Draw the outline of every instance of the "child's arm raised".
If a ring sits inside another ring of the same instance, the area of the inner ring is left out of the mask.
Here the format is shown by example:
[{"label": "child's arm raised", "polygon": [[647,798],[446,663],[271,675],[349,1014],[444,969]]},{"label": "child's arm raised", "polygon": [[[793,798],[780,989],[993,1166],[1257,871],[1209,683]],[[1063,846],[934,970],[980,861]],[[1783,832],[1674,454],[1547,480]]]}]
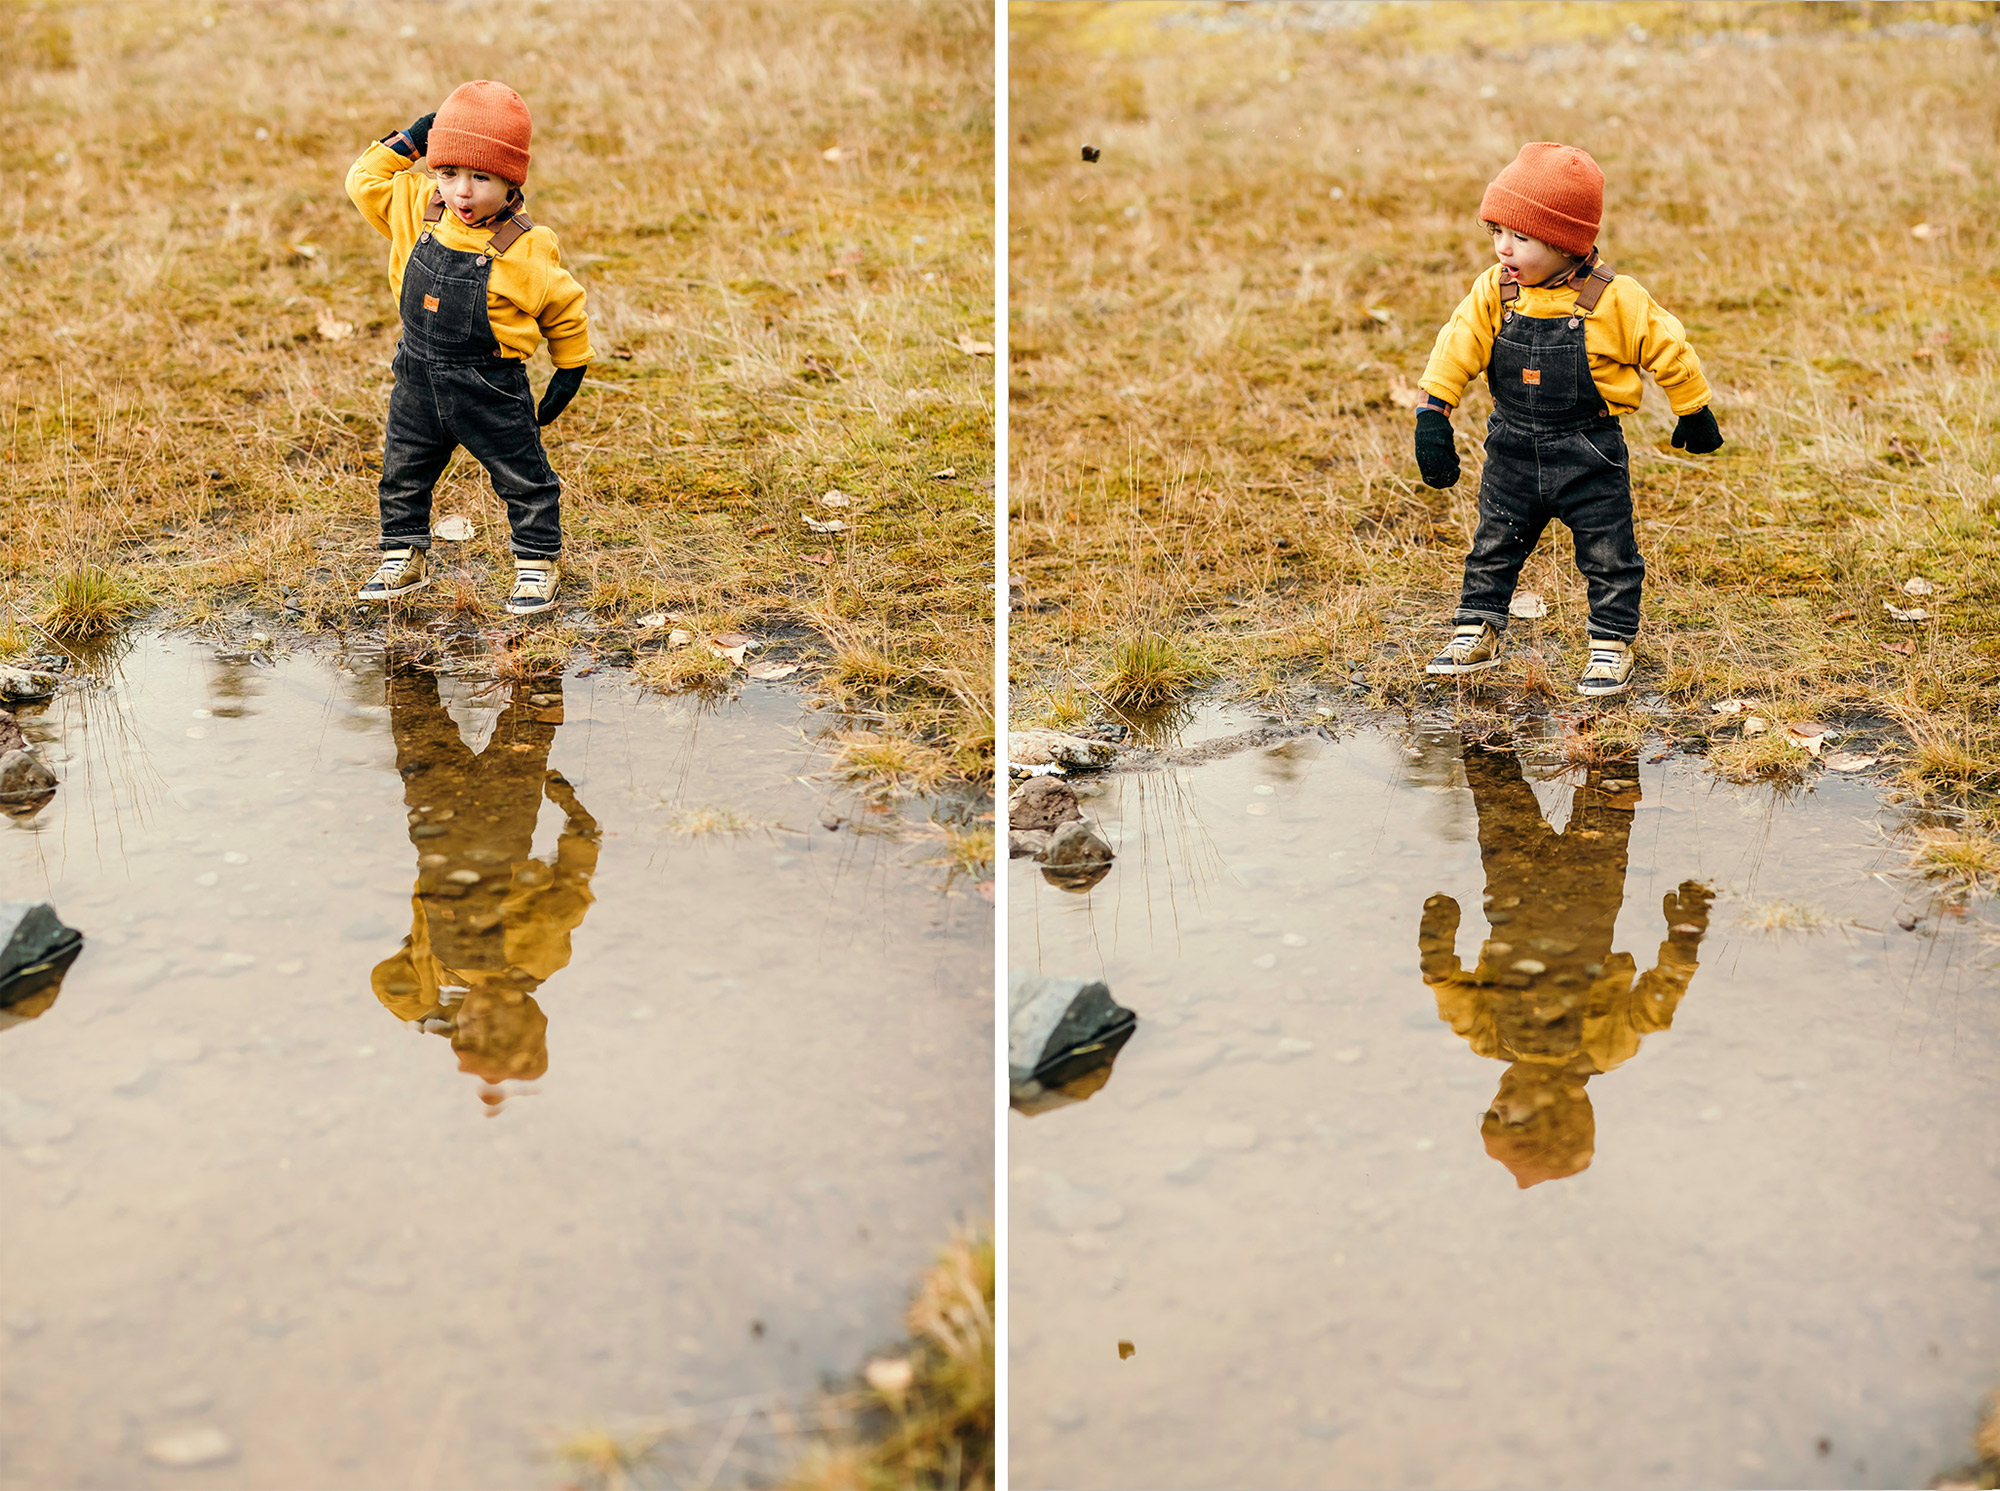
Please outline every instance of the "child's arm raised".
[{"label": "child's arm raised", "polygon": [[369,146],[349,170],[346,181],[348,195],[372,226],[386,236],[393,236],[390,224],[396,181],[425,152],[428,136],[435,114],[427,114],[410,125]]}]

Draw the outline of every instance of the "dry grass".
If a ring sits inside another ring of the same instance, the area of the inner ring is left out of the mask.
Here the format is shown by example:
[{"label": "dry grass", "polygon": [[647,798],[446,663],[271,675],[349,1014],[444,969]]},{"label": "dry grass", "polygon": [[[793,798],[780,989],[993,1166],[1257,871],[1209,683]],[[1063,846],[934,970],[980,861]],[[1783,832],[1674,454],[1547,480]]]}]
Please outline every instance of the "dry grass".
[{"label": "dry grass", "polygon": [[770,823],[752,817],[725,805],[677,805],[670,807],[666,821],[667,831],[679,837],[692,839],[736,837],[770,829]]},{"label": "dry grass", "polygon": [[1739,909],[1736,919],[1738,924],[1746,930],[1763,932],[1812,931],[1822,930],[1836,924],[1836,919],[1820,909],[1802,901],[1781,899],[1759,903],[1746,903]]},{"label": "dry grass", "polygon": [[937,789],[952,772],[951,757],[913,737],[892,733],[859,732],[841,736],[836,742],[835,772],[849,782],[868,785],[885,792],[929,793]]},{"label": "dry grass", "polygon": [[[525,93],[537,118],[531,203],[588,289],[597,357],[578,401],[548,435],[565,488],[566,600],[601,624],[587,644],[604,657],[654,645],[630,623],[654,609],[737,616],[752,629],[827,617],[883,637],[917,671],[991,681],[991,360],[959,350],[960,336],[992,340],[991,6],[974,0],[668,6],[633,0],[433,6],[132,0],[78,7],[0,0],[0,109],[10,153],[0,184],[0,257],[15,316],[0,362],[0,480],[9,526],[0,558],[0,617],[42,617],[73,572],[113,573],[152,596],[163,620],[232,622],[281,612],[308,632],[357,625],[348,594],[372,562],[376,480],[395,320],[384,277],[385,246],[344,197],[343,172],[367,141],[431,108],[466,77],[502,77]],[[439,487],[438,511],[472,517],[478,537],[437,552],[450,577],[401,608],[419,622],[490,616],[511,579],[504,512],[477,467],[461,455]],[[975,771],[990,759],[991,718],[947,687],[874,703]],[[853,495],[845,534],[812,534],[800,519],[831,486]]]},{"label": "dry grass", "polygon": [[[1492,256],[1475,219],[1483,185],[1526,139],[1562,139],[1590,148],[1608,176],[1604,249],[1685,321],[1710,375],[1727,446],[1710,459],[1670,450],[1671,414],[1656,389],[1626,424],[1648,580],[1640,682],[1686,710],[1672,728],[1705,728],[1709,699],[1755,694],[1775,719],[1902,720],[1920,742],[1909,781],[1936,796],[1989,800],[2000,774],[2000,365],[1993,328],[2000,319],[2000,148],[1989,102],[2000,93],[2000,55],[1990,38],[1941,23],[1992,20],[1992,6],[1445,4],[1418,6],[1033,5],[1013,11],[1011,567],[1019,584],[1009,663],[1026,713],[1110,675],[1136,615],[1214,660],[1240,688],[1362,683],[1378,703],[1419,697],[1417,667],[1444,634],[1473,522],[1487,391],[1476,384],[1457,423],[1467,476],[1447,494],[1421,486],[1409,451],[1411,414],[1393,398],[1419,377],[1436,329]],[[1561,530],[1522,576],[1551,610],[1491,679],[1489,697],[1568,697],[1583,654],[1584,593]],[[1937,613],[1923,626],[1889,620],[1890,599]],[[1923,752],[1926,729],[1960,743],[1963,756]],[[1920,603],[1896,588],[1915,575],[1939,587]]]},{"label": "dry grass", "polygon": [[906,1318],[912,1339],[901,1356],[879,1359],[881,1365],[908,1363],[910,1386],[896,1390],[868,1387],[874,1432],[855,1442],[830,1444],[813,1453],[787,1482],[787,1491],[980,1491],[992,1485],[995,1414],[995,1370],[993,1328],[995,1261],[991,1237],[956,1237],[926,1275]]},{"label": "dry grass", "polygon": [[1960,831],[1930,830],[1920,834],[1913,850],[1913,865],[1928,878],[1945,881],[1951,888],[1977,892],[1989,892],[2000,888],[2000,838],[1971,827]]}]

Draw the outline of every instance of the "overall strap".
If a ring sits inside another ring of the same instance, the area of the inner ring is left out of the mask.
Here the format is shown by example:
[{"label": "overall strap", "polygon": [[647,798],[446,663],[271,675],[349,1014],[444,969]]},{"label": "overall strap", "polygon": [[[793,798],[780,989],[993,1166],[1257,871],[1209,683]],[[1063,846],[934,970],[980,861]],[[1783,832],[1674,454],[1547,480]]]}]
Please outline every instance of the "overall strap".
[{"label": "overall strap", "polygon": [[496,258],[502,255],[516,242],[536,226],[524,207],[512,213],[493,233],[486,252]]},{"label": "overall strap", "polygon": [[1512,269],[1502,269],[1500,294],[1503,313],[1511,311],[1513,302],[1519,297],[1521,287],[1518,277]]},{"label": "overall strap", "polygon": [[434,189],[423,215],[423,220],[428,224],[435,224],[441,220],[445,209],[445,205],[442,196]]},{"label": "overall strap", "polygon": [[1606,289],[1615,277],[1616,271],[1598,258],[1594,249],[1589,257],[1571,277],[1571,282],[1577,286],[1575,313],[1579,316],[1587,316],[1595,309]]}]

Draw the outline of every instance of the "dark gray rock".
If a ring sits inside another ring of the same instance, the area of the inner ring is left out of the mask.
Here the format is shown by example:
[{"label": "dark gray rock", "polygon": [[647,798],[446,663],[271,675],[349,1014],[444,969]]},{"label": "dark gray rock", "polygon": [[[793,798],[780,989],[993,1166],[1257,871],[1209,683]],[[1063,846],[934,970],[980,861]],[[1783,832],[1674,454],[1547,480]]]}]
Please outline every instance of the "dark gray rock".
[{"label": "dark gray rock", "polygon": [[1079,819],[1061,824],[1052,834],[1042,861],[1048,868],[1074,870],[1108,867],[1116,856],[1107,842],[1088,821]]},{"label": "dark gray rock", "polygon": [[41,808],[53,795],[58,784],[55,774],[29,749],[14,749],[0,756],[0,808],[17,812]]},{"label": "dark gray rock", "polygon": [[27,748],[27,742],[14,715],[4,710],[0,710],[0,756]]},{"label": "dark gray rock", "polygon": [[56,690],[60,682],[54,673],[36,669],[26,669],[0,663],[0,701],[29,701],[49,698]]},{"label": "dark gray rock", "polygon": [[51,1003],[64,975],[82,947],[83,934],[63,924],[49,904],[20,901],[0,902],[0,1008],[21,1004],[44,994],[42,1006]]},{"label": "dark gray rock", "polygon": [[1030,778],[1013,791],[1009,798],[1008,819],[1010,829],[1028,831],[1052,831],[1067,822],[1079,819],[1082,815],[1074,789],[1063,779],[1053,776]]},{"label": "dark gray rock", "polygon": [[1031,1102],[1048,1090],[1070,1084],[1110,1064],[1136,1028],[1136,1014],[1115,1002],[1103,981],[1045,979],[1021,969],[1013,974],[1009,987],[1009,1084],[1015,1102]]}]

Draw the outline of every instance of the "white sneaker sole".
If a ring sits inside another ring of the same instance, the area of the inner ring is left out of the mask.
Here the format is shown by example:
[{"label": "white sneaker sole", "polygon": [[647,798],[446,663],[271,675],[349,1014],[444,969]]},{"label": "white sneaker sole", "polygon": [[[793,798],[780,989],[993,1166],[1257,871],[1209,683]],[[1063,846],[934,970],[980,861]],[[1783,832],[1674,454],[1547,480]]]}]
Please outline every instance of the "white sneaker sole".
[{"label": "white sneaker sole", "polygon": [[1631,686],[1630,679],[1605,687],[1589,687],[1581,683],[1576,686],[1576,692],[1580,697],[1591,698],[1599,698],[1614,697],[1628,692]]},{"label": "white sneaker sole", "polygon": [[1499,655],[1484,661],[1462,665],[1428,663],[1424,672],[1430,676],[1455,676],[1479,672],[1498,666],[1504,659]]},{"label": "white sneaker sole", "polygon": [[547,601],[523,607],[519,607],[510,599],[505,608],[508,615],[512,617],[526,617],[540,614],[554,608],[557,603],[556,598],[552,597]]},{"label": "white sneaker sole", "polygon": [[394,600],[416,592],[430,585],[435,576],[428,575],[413,584],[391,591],[357,591],[355,598],[359,603],[376,603]]}]

